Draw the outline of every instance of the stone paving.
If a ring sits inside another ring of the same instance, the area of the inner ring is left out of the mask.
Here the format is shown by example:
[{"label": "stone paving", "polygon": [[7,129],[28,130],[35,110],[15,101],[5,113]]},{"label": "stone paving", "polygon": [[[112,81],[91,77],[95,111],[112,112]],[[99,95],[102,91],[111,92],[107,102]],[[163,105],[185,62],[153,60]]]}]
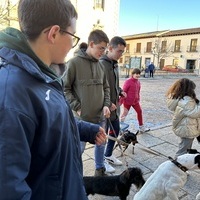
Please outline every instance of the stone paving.
[{"label": "stone paving", "polygon": [[[143,115],[144,121],[146,126],[150,127],[151,131],[143,134],[138,134],[138,140],[140,144],[153,150],[160,154],[159,156],[148,153],[139,148],[136,143],[134,154],[132,154],[132,145],[129,146],[125,153],[126,153],[122,158],[119,149],[114,150],[113,154],[121,160],[125,164],[122,166],[114,166],[116,170],[115,174],[119,174],[126,169],[127,165],[130,167],[140,167],[146,180],[162,162],[166,161],[168,156],[174,157],[175,153],[178,148],[178,142],[179,138],[173,134],[171,124],[171,119],[172,115],[166,106],[165,101],[165,94],[167,90],[180,76],[169,76],[171,77],[156,76],[153,78],[140,78],[142,88],[141,89],[141,103],[143,110]],[[198,171],[190,172],[188,179],[184,187],[179,190],[178,195],[180,200],[195,200],[196,194],[200,192],[200,170]],[[88,144],[85,151],[82,156],[83,160],[84,175],[94,175],[94,145]],[[129,125],[129,130],[136,131],[138,127],[134,110],[130,110],[125,122]],[[118,200],[118,197],[111,197],[100,195],[90,195],[88,200]],[[195,82],[197,86],[196,92],[199,99],[200,99],[200,77],[185,75],[189,78]],[[132,200],[136,192],[136,189],[133,184],[132,186],[127,200]],[[195,140],[192,147],[200,151],[200,144]],[[124,79],[120,79],[120,84],[123,85]]]}]

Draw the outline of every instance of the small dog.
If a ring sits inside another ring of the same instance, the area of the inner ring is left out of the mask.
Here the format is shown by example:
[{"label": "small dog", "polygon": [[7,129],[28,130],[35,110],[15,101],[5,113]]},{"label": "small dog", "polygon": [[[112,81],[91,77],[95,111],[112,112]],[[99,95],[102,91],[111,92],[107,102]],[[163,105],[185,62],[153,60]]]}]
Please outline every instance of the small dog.
[{"label": "small dog", "polygon": [[[125,152],[125,150],[129,147],[127,146],[130,146],[125,144],[130,144],[132,141],[133,146],[134,145],[139,142],[137,140],[137,135],[139,131],[138,130],[136,134],[135,134],[129,131],[130,130],[125,130],[127,131],[124,131],[119,139],[120,140],[123,142],[124,142],[126,143],[122,143],[121,146],[122,146],[124,147],[123,152]],[[119,144],[116,144],[114,149],[119,146]]]},{"label": "small dog", "polygon": [[100,194],[110,196],[119,196],[121,200],[126,200],[126,198],[129,194],[129,189],[130,191],[131,184],[133,184],[139,189],[144,185],[145,181],[142,174],[141,169],[137,168],[128,168],[127,170],[123,171],[120,175],[110,176],[104,176],[100,177],[88,176],[83,177],[86,191],[87,195],[92,194],[92,195],[96,194]]},{"label": "small dog", "polygon": [[199,169],[200,167],[200,154],[185,154],[178,157],[176,161],[181,165],[178,166],[171,161],[170,160],[166,161],[160,165],[152,175],[148,178],[146,182],[140,190],[140,191],[136,193],[133,199],[134,200],[162,200],[166,197],[167,197],[172,200],[178,200],[177,194],[180,188],[184,186],[187,180],[187,173],[179,168],[184,167],[185,167],[189,170]]}]

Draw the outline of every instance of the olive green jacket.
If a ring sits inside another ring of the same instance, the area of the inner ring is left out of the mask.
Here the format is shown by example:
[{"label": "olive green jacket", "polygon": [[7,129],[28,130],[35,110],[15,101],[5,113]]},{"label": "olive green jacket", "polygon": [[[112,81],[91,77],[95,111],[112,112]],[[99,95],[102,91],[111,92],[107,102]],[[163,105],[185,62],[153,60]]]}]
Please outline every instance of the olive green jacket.
[{"label": "olive green jacket", "polygon": [[110,107],[111,104],[110,99],[110,91],[108,82],[106,78],[106,75],[103,69],[103,67],[98,60],[95,59],[86,54],[85,50],[80,50],[75,54],[77,55],[66,63],[66,70],[63,76],[65,94],[75,115],[77,111],[81,110],[80,118],[86,121],[96,123],[100,123],[103,119],[103,107],[106,106]]}]

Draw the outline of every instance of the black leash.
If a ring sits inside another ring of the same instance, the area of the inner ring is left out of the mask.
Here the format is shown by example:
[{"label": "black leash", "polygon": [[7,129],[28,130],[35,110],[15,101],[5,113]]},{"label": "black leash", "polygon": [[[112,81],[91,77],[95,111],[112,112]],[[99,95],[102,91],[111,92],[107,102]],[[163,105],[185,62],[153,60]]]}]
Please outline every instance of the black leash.
[{"label": "black leash", "polygon": [[171,157],[169,155],[168,159],[169,157],[169,161],[170,159],[172,163],[173,163],[179,168],[183,171],[185,172],[189,169],[188,168],[182,165]]},{"label": "black leash", "polygon": [[[117,136],[113,126],[111,122],[110,118],[107,118],[107,119],[109,123],[109,125],[114,134],[115,138],[117,138]],[[118,144],[122,154],[123,156],[123,150],[121,145],[119,141],[117,141]],[[108,134],[109,134],[109,133],[108,132]]]}]

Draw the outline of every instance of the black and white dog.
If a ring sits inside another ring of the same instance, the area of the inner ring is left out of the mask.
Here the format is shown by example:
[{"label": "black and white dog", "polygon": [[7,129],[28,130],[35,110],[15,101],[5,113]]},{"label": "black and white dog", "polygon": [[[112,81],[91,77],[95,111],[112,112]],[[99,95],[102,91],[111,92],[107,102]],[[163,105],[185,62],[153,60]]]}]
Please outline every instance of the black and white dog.
[{"label": "black and white dog", "polygon": [[119,196],[121,200],[126,200],[126,198],[129,194],[129,191],[132,183],[133,184],[135,185],[137,189],[139,189],[144,185],[145,181],[142,174],[141,170],[138,168],[128,168],[127,170],[123,171],[120,175],[110,176],[104,176],[100,177],[88,176],[83,177],[86,191],[87,195],[92,194],[92,195],[96,194],[100,194],[110,196]]},{"label": "black and white dog", "polygon": [[167,197],[172,200],[178,200],[178,198],[177,194],[180,188],[184,186],[187,180],[187,176],[186,171],[188,170],[192,170],[199,169],[200,167],[200,154],[196,153],[198,154],[186,154],[179,156],[178,156],[177,160],[170,160],[166,161],[159,166],[152,175],[148,178],[146,182],[140,190],[140,191],[136,193],[133,199],[134,200],[162,200],[166,197]]},{"label": "black and white dog", "polygon": [[[137,135],[139,131],[138,131],[135,133],[133,133],[128,130],[127,130],[123,132],[119,139],[120,141],[125,142],[121,144],[121,146],[125,147],[123,148],[123,152],[126,152],[124,151],[128,148],[129,144],[136,145],[134,144],[138,143],[137,139]],[[119,144],[116,144],[114,149],[119,146]]]}]

